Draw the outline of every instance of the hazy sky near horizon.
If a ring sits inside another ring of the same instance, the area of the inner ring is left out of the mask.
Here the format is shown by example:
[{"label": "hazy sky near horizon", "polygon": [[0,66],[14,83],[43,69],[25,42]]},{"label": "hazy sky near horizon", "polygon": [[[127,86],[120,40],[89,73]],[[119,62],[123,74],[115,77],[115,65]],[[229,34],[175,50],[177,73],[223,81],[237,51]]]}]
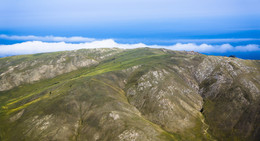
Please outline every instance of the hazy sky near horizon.
[{"label": "hazy sky near horizon", "polygon": [[[82,27],[99,27],[105,24],[111,26],[121,24],[121,26],[132,24],[132,26],[139,26],[133,23],[139,23],[140,29],[144,26],[140,23],[160,24],[167,27],[157,27],[161,29],[171,29],[174,27],[181,29],[194,30],[194,28],[202,28],[207,24],[213,24],[218,29],[242,30],[253,29],[260,29],[259,20],[260,16],[260,12],[259,8],[260,4],[260,0],[179,0],[93,0],[95,1],[87,0],[0,0],[0,25],[1,29],[10,29],[34,27],[66,27],[70,26],[71,28]],[[213,25],[207,25],[209,27]]]},{"label": "hazy sky near horizon", "polygon": [[[165,47],[169,46],[174,47],[180,43],[186,45],[192,44],[192,49],[200,51],[204,44],[208,45],[209,50],[226,47],[229,52],[233,50],[237,52],[242,50],[236,48],[245,47],[244,51],[248,52],[248,48],[251,52],[258,51],[257,56],[259,56],[260,34],[260,0],[0,0],[0,43],[0,47],[10,48],[15,46],[1,46],[20,43],[28,41],[57,42],[73,42],[98,41],[111,39],[120,45],[123,44],[141,44],[145,45]],[[253,44],[254,50],[251,49]],[[101,46],[108,46],[106,44]]]}]

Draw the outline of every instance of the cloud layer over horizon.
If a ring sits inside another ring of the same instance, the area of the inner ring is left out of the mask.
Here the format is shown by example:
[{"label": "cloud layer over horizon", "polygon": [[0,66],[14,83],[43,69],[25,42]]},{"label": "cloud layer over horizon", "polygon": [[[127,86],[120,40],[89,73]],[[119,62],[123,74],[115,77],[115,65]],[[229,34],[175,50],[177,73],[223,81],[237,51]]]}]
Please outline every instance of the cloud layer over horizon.
[{"label": "cloud layer over horizon", "polygon": [[42,53],[50,52],[63,51],[82,49],[101,48],[113,48],[113,47],[125,49],[130,49],[142,47],[159,48],[163,48],[180,51],[194,51],[202,53],[214,53],[237,52],[247,52],[260,51],[260,49],[259,45],[254,44],[250,44],[243,46],[233,46],[229,44],[216,45],[204,44],[200,44],[200,45],[193,43],[179,43],[172,45],[167,46],[159,45],[147,45],[143,43],[133,44],[123,44],[115,42],[113,39],[107,39],[103,40],[95,40],[90,42],[80,43],[74,43],[56,42],[52,43],[40,41],[28,41],[20,43],[18,43],[10,45],[0,45],[0,57],[15,55]]},{"label": "cloud layer over horizon", "polygon": [[21,36],[13,35],[11,36],[3,34],[0,34],[0,39],[12,40],[27,41],[46,41],[63,42],[87,42],[96,40],[94,38],[90,38],[78,36],[68,37],[52,36],[53,35],[49,36],[33,36],[35,35]]}]

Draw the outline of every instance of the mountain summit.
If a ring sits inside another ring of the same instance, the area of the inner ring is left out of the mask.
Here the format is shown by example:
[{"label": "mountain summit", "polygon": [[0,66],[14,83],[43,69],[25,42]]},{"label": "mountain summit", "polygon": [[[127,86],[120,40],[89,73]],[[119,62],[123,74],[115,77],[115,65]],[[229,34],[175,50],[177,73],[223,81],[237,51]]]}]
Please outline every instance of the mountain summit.
[{"label": "mountain summit", "polygon": [[140,48],[128,50],[113,48],[111,49],[85,49],[72,51],[16,56],[0,58],[0,140],[6,141],[33,140],[50,140],[101,141],[108,140],[115,141],[119,140],[126,141],[190,140],[249,140],[256,141],[260,139],[260,60],[245,60],[230,57],[208,56],[194,52],[174,51],[163,49]]}]

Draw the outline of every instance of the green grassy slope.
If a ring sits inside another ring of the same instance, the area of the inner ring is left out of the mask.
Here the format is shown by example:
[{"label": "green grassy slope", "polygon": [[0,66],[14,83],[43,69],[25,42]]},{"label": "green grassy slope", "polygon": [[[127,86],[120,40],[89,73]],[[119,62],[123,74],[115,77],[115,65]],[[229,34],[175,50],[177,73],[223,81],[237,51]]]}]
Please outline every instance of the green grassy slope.
[{"label": "green grassy slope", "polygon": [[[201,55],[195,55],[185,52],[177,52],[161,49],[140,48],[129,50],[121,50],[116,53],[111,50],[102,51],[81,50],[76,52],[63,52],[11,57],[0,59],[1,68],[0,72],[6,72],[11,65],[15,66],[20,63],[32,60],[39,60],[48,58],[48,61],[41,61],[40,66],[52,59],[56,55],[69,56],[72,54],[77,55],[80,51],[80,56],[97,60],[98,64],[77,68],[76,70],[60,74],[53,77],[43,77],[37,81],[29,83],[24,82],[11,89],[0,92],[0,140],[141,140],[204,140],[227,139],[235,140],[235,138],[242,139],[246,138],[255,139],[252,134],[242,138],[235,134],[244,130],[244,121],[248,119],[242,112],[238,115],[244,116],[235,125],[231,125],[237,129],[234,133],[229,126],[224,130],[225,136],[220,129],[218,121],[223,120],[222,116],[215,116],[221,112],[225,112],[222,109],[228,102],[231,109],[236,110],[228,100],[233,97],[225,98],[229,93],[221,86],[216,96],[220,95],[221,99],[213,96],[207,96],[214,94],[214,90],[211,86],[218,82],[219,77],[214,77],[214,73],[219,74],[218,67],[206,77],[200,83],[200,79],[205,77],[196,72],[207,56]],[[227,89],[236,94],[235,87],[241,85],[242,91],[249,92],[242,97],[254,96],[248,105],[239,105],[243,108],[250,105],[253,108],[244,108],[250,110],[259,110],[259,108],[254,106],[259,99],[257,91],[250,91],[245,83],[239,84],[231,75],[233,82]],[[253,68],[258,65],[257,62],[244,62],[242,63]],[[246,75],[245,78],[255,76],[260,74],[256,72],[255,74]],[[75,63],[75,61],[71,61],[68,58],[64,63]],[[259,87],[259,81],[251,82]],[[241,104],[240,96],[235,104]],[[33,70],[36,65],[25,69]],[[223,74],[228,74],[225,70],[221,70]],[[251,116],[260,116],[256,112]],[[249,125],[254,125],[256,121],[252,121]],[[229,125],[229,120],[225,120],[226,124]],[[242,79],[242,73],[238,77]],[[203,105],[203,97],[206,102]],[[199,111],[203,108],[203,114]],[[12,73],[17,73],[16,70]],[[255,129],[258,127],[251,127]],[[53,65],[59,65],[59,63]]]}]

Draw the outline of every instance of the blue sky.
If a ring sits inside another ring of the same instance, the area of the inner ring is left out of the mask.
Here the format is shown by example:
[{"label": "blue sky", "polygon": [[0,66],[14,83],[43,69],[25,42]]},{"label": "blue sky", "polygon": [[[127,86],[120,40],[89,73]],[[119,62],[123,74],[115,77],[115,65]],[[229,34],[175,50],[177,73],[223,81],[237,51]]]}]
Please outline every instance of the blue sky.
[{"label": "blue sky", "polygon": [[[135,44],[142,43],[145,45],[172,46],[178,43],[186,44],[193,43],[198,45],[205,44],[212,45],[218,47],[224,44],[229,44],[233,46],[246,46],[252,44],[260,46],[260,1],[258,0],[163,0],[97,0],[93,1],[87,0],[0,0],[0,36],[0,44],[5,45],[16,44],[28,41],[57,42],[72,42],[67,39],[75,36],[83,38],[90,38],[96,40],[102,40],[111,39],[120,44]],[[260,59],[259,50],[247,51],[230,50],[225,54],[236,53],[243,58],[248,58],[249,54],[254,54],[253,58]],[[40,38],[28,38],[26,39],[2,38],[8,36],[8,37],[15,36],[23,37],[29,35],[38,37]],[[64,37],[57,40],[42,38],[47,36],[55,38],[60,37]],[[72,43],[91,42],[84,40],[79,40]],[[0,46],[0,54],[4,54],[2,50]],[[216,54],[210,50],[208,54]],[[195,49],[195,51],[200,51],[200,49]]]}]

